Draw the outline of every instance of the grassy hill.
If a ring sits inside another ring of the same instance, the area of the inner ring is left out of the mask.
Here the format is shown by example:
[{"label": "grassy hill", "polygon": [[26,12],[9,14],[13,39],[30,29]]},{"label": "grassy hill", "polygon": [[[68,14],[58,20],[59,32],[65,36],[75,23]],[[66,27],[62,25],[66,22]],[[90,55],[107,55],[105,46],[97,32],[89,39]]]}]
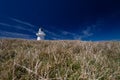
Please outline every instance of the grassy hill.
[{"label": "grassy hill", "polygon": [[0,80],[120,80],[120,42],[115,41],[113,42],[95,42],[75,41],[33,41],[27,40],[7,39],[1,39],[0,42]]}]

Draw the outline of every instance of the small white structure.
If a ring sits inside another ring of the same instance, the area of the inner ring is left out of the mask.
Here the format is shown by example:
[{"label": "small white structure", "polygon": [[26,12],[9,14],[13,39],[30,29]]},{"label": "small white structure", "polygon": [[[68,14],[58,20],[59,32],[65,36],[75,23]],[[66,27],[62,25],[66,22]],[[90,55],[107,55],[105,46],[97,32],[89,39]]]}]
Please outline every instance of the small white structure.
[{"label": "small white structure", "polygon": [[37,40],[44,40],[45,35],[46,35],[42,30],[40,27],[38,33],[36,33],[37,37]]}]

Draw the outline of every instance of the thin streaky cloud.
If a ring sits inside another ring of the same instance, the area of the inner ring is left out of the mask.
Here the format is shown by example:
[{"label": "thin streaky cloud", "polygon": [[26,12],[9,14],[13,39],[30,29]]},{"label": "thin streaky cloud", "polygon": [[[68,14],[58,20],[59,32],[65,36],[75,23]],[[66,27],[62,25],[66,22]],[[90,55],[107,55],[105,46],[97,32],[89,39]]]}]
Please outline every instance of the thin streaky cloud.
[{"label": "thin streaky cloud", "polygon": [[9,18],[12,20],[18,23],[20,23],[28,26],[33,28],[34,27],[36,26],[34,25],[33,25],[27,22],[14,18]]},{"label": "thin streaky cloud", "polygon": [[93,35],[93,33],[91,31],[91,27],[87,27],[86,29],[82,31],[84,37],[88,37]]},{"label": "thin streaky cloud", "polygon": [[[53,38],[58,40],[58,39],[70,39],[77,40],[75,39],[80,40],[81,40],[81,36],[78,34],[70,32],[64,30],[60,30],[59,28],[59,30],[54,28],[54,31],[59,33],[56,34],[55,32],[54,35],[57,36]],[[52,31],[52,33],[53,33],[53,32]],[[69,35],[69,38],[68,37]],[[57,37],[58,38],[56,38],[56,37]]]},{"label": "thin streaky cloud", "polygon": [[0,25],[5,26],[11,27],[11,25],[8,25],[10,24],[0,22]]},{"label": "thin streaky cloud", "polygon": [[92,32],[93,30],[91,29],[95,29],[97,25],[93,25],[89,26],[84,30],[79,33],[81,34],[77,33],[79,34],[69,32],[67,31],[61,31],[63,35],[67,36],[68,35],[72,35],[70,36],[74,39],[83,40],[81,39],[86,38],[94,35],[94,32]]},{"label": "thin streaky cloud", "polygon": [[77,35],[77,34],[66,31],[61,31],[63,35],[70,35],[74,36]]},{"label": "thin streaky cloud", "polygon": [[11,32],[0,30],[0,35],[5,37],[9,37],[20,38],[32,38],[34,36],[31,35],[19,33]]},{"label": "thin streaky cloud", "polygon": [[32,33],[35,33],[35,31],[31,29],[25,28],[19,25],[13,25],[5,23],[0,22],[0,25],[12,28],[16,28],[22,30],[28,31]]},{"label": "thin streaky cloud", "polygon": [[48,30],[45,30],[46,34],[50,34],[52,36],[57,37],[61,37],[59,33],[59,35],[55,33]]},{"label": "thin streaky cloud", "polygon": [[77,40],[75,39],[80,40],[82,39],[82,36],[78,34],[66,31],[62,30],[60,31],[61,33],[61,35],[67,36],[71,36],[72,39]]}]

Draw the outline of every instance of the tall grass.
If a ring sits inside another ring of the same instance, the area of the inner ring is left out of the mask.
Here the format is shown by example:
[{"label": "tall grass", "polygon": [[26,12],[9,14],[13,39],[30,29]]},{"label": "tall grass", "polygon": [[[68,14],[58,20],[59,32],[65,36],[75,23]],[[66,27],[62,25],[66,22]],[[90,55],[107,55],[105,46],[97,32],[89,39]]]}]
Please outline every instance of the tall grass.
[{"label": "tall grass", "polygon": [[0,80],[120,80],[120,42],[115,41],[113,42],[94,42],[76,41],[50,41],[36,41],[22,40],[12,39],[14,40],[2,39],[0,41]]}]

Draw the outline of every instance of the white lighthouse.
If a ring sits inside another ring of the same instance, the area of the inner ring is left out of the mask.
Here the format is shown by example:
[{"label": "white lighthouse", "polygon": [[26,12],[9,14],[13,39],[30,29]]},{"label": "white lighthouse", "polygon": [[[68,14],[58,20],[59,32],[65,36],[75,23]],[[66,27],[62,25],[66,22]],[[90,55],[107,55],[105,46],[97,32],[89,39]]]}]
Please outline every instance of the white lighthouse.
[{"label": "white lighthouse", "polygon": [[37,40],[44,40],[45,34],[40,27],[38,33],[36,33],[37,37]]}]

